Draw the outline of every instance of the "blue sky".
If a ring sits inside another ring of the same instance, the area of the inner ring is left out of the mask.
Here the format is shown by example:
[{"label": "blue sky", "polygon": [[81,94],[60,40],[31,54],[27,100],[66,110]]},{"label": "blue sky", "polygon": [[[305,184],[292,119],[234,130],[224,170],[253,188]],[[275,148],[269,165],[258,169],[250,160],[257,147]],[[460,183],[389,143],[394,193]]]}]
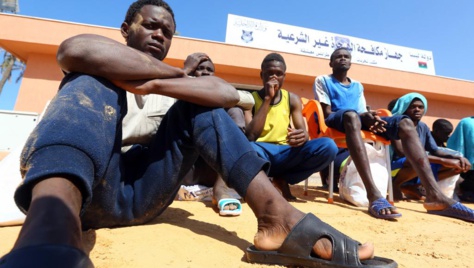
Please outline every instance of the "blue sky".
[{"label": "blue sky", "polygon": [[[403,0],[391,1],[369,0],[365,1],[343,0],[338,1],[306,0],[301,1],[273,0],[170,0],[167,1],[174,10],[177,23],[177,29],[181,36],[224,42],[228,13],[236,15],[334,33],[396,45],[432,51],[436,70],[436,75],[474,81],[474,73],[470,59],[471,45],[474,41],[473,33],[474,19],[472,12],[474,8],[474,0],[443,1],[439,0]],[[20,10],[19,15],[31,16],[112,27],[119,27],[129,6],[132,1],[118,0],[84,0],[80,1],[38,0],[19,0]],[[12,111],[19,86],[13,82],[7,84],[0,96],[0,109]]]}]

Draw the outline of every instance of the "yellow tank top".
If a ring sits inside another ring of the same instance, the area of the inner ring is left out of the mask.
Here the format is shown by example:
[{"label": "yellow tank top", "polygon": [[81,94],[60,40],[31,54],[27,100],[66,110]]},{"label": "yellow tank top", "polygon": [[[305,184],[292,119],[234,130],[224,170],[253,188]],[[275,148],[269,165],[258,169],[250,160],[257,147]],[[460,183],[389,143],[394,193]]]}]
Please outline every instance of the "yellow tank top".
[{"label": "yellow tank top", "polygon": [[[290,125],[290,111],[289,92],[281,88],[281,99],[279,103],[270,106],[269,112],[268,112],[265,123],[264,128],[260,136],[257,140],[257,142],[263,142],[279,144],[286,145],[287,143],[286,139],[288,131],[287,129]],[[254,113],[259,110],[263,102],[257,91],[251,93],[255,100]]]}]

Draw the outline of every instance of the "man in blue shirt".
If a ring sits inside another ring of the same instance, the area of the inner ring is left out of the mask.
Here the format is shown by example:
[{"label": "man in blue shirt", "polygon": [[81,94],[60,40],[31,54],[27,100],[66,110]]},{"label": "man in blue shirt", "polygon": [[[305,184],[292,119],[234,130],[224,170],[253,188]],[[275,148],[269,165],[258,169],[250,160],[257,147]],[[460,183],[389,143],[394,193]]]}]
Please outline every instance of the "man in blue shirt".
[{"label": "man in blue shirt", "polygon": [[[362,84],[349,78],[347,74],[351,66],[351,54],[347,48],[338,48],[331,55],[329,64],[332,69],[332,75],[319,76],[315,79],[314,88],[315,98],[321,102],[327,125],[340,131],[346,133],[346,140],[350,154],[367,190],[367,197],[369,201],[369,213],[376,218],[388,219],[400,217],[401,215],[396,208],[389,203],[376,187],[372,176],[366,151],[360,130],[368,130],[393,141],[400,140],[407,158],[411,162],[422,183],[427,191],[427,196],[424,205],[428,213],[458,218],[474,222],[474,211],[447,197],[440,190],[431,171],[430,165],[413,123],[409,117],[405,115],[380,118],[367,110]],[[463,165],[463,169],[468,168]]]}]

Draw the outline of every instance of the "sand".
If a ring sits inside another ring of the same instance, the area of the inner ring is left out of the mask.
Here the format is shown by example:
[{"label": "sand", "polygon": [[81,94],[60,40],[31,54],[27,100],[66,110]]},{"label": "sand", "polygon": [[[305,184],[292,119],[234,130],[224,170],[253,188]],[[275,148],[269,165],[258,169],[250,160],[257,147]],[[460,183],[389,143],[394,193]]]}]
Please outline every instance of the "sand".
[{"label": "sand", "polygon": [[[269,266],[246,263],[244,251],[252,243],[257,224],[254,216],[247,204],[243,203],[243,214],[238,217],[220,217],[210,202],[184,201],[175,201],[165,213],[146,225],[122,228],[91,230],[84,233],[84,245],[96,267],[238,267],[269,267]],[[361,242],[372,241],[376,248],[376,255],[396,260],[400,267],[474,267],[471,254],[474,243],[474,224],[454,219],[426,214],[421,202],[413,201],[395,203],[404,216],[396,221],[379,220],[369,216],[365,208],[358,208],[343,202],[336,194],[334,204],[326,204],[326,192],[314,186],[309,188],[309,196],[303,196],[303,187],[297,184],[290,189],[300,199],[292,204],[304,212],[311,212],[353,238]],[[20,230],[20,226],[0,228],[0,257],[11,249]],[[474,208],[473,204],[467,206]]]}]

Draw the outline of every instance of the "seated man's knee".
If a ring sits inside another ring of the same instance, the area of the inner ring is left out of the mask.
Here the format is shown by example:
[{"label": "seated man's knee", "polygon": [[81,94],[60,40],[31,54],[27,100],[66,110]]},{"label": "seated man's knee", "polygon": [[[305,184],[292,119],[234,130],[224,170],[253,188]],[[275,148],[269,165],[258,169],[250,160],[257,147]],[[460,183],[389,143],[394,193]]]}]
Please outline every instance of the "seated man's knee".
[{"label": "seated man's knee", "polygon": [[322,137],[317,139],[317,143],[315,142],[311,150],[313,155],[318,158],[322,158],[326,159],[329,163],[333,161],[336,157],[338,150],[338,149],[335,143],[332,139],[326,137]]},{"label": "seated man's knee", "polygon": [[328,140],[325,145],[325,149],[327,157],[332,160],[331,161],[331,162],[334,160],[338,152],[338,148],[335,143],[332,139],[328,139]]},{"label": "seated man's knee", "polygon": [[346,131],[350,129],[347,128],[350,128],[356,130],[360,130],[361,128],[361,124],[359,115],[356,112],[352,111],[347,111],[349,112],[345,112],[343,118],[344,124]]}]

